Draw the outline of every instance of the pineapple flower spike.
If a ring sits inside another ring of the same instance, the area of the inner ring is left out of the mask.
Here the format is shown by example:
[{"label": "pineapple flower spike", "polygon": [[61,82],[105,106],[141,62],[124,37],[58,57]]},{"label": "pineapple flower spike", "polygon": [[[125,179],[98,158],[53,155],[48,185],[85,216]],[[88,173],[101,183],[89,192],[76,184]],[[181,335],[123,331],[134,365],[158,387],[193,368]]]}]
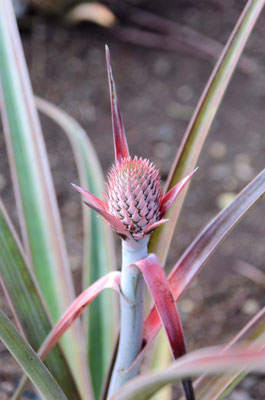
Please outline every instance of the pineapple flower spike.
[{"label": "pineapple flower spike", "polygon": [[124,158],[129,158],[130,154],[129,153],[124,127],[120,111],[119,106],[114,79],[113,77],[111,64],[110,53],[108,46],[106,44],[105,48],[106,54],[106,60],[109,86],[111,107],[112,119],[113,135],[114,141],[115,159],[116,165],[120,163]]},{"label": "pineapple flower spike", "polygon": [[172,205],[176,198],[191,178],[195,170],[185,178],[177,184],[163,196],[161,185],[160,175],[154,164],[145,159],[136,156],[132,159],[129,153],[123,124],[119,108],[115,85],[112,73],[109,49],[106,45],[106,57],[110,95],[112,118],[115,158],[115,163],[109,171],[106,186],[105,200],[101,200],[87,191],[73,184],[74,188],[80,192],[86,199],[85,204],[97,212],[107,224],[112,229],[124,239],[131,241],[138,241],[146,235],[150,234],[159,226],[168,221],[164,216]]},{"label": "pineapple flower spike", "polygon": [[120,220],[116,218],[107,211],[106,206],[106,202],[99,199],[91,193],[72,183],[72,186],[83,195],[86,199],[85,204],[91,208],[103,217],[106,221],[102,220],[105,222],[114,230],[119,234],[125,236],[129,236],[127,231],[125,227]]},{"label": "pineapple flower spike", "polygon": [[179,182],[172,188],[169,190],[163,198],[161,203],[161,207],[160,209],[162,218],[165,215],[172,205],[182,190],[190,180],[194,173],[197,171],[198,167],[195,169],[188,175]]}]

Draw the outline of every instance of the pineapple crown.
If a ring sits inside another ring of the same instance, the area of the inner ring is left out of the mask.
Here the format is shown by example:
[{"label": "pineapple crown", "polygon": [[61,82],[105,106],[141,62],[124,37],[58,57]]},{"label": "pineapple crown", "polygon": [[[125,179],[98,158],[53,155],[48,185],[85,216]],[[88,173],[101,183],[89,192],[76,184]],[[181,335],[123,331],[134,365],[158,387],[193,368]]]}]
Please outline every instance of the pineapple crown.
[{"label": "pineapple crown", "polygon": [[168,221],[164,217],[178,195],[193,175],[194,171],[178,183],[164,195],[162,190],[159,170],[151,163],[146,159],[136,157],[132,158],[129,153],[125,132],[118,101],[115,84],[112,72],[109,49],[106,45],[106,57],[110,95],[115,157],[115,163],[110,170],[106,187],[105,199],[101,200],[89,192],[73,184],[73,185],[86,199],[85,203],[91,208],[96,211],[111,228],[125,240],[137,242],[144,237],[151,234],[157,227]]}]

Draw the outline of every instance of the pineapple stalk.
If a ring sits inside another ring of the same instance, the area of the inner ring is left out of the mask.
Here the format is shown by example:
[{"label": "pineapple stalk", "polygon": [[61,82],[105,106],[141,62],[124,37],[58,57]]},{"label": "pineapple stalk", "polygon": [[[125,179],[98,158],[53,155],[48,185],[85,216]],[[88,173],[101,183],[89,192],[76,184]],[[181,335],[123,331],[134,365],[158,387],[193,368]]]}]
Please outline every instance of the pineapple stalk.
[{"label": "pineapple stalk", "polygon": [[145,288],[144,280],[140,271],[136,266],[129,266],[135,262],[146,257],[148,252],[147,248],[148,240],[146,236],[138,243],[133,244],[123,240],[122,243],[122,265],[121,290],[125,298],[121,297],[120,305],[121,307],[121,325],[119,346],[111,381],[108,396],[112,395],[115,391],[127,381],[139,373],[139,366],[137,363],[133,368],[129,368],[141,350],[143,337],[144,308]]}]

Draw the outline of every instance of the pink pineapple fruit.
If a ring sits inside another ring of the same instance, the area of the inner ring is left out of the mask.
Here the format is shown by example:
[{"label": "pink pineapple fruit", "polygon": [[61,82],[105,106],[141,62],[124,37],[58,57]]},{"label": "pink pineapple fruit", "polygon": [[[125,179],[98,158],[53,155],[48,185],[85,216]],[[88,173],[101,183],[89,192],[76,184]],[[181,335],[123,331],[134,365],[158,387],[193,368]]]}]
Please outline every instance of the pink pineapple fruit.
[{"label": "pink pineapple fruit", "polygon": [[146,159],[135,157],[131,158],[128,148],[123,122],[121,117],[111,65],[109,49],[106,45],[106,56],[110,94],[115,155],[115,165],[113,165],[108,175],[108,181],[106,184],[106,190],[105,199],[101,200],[87,191],[73,184],[73,185],[86,199],[85,203],[103,217],[104,221],[118,234],[125,240],[134,241],[138,241],[145,236],[150,234],[159,226],[169,220],[163,218],[178,195],[190,179],[195,170],[173,187],[168,193],[163,194],[159,170],[151,163]]}]

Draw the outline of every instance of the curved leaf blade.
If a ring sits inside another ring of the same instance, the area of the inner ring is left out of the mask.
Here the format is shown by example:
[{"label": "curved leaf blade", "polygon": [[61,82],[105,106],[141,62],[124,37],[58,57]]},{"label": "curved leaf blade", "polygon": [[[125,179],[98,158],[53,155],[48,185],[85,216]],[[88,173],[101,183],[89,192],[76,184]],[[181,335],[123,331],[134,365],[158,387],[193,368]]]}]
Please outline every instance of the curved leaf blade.
[{"label": "curved leaf blade", "polygon": [[[259,16],[264,6],[264,0],[248,0],[246,5],[220,56],[203,92],[189,124],[169,174],[166,185],[166,192],[170,189],[178,182],[191,172],[195,168],[204,143],[210,130],[212,123],[221,103],[222,99],[237,65],[246,43]],[[153,233],[149,246],[150,252],[157,254],[162,264],[164,265],[177,222],[189,185],[187,185],[178,198],[167,215],[169,222],[163,225]]]},{"label": "curved leaf blade", "polygon": [[[22,331],[29,343],[35,351],[38,351],[42,343],[52,328],[51,322],[37,284],[25,260],[22,249],[1,200],[0,201],[0,279],[4,285]],[[60,348],[57,346],[46,359],[45,363],[51,373],[59,384],[63,389],[67,397],[79,399],[77,389],[68,365]]]},{"label": "curved leaf blade", "polygon": [[120,279],[121,273],[118,271],[113,271],[98,280],[78,296],[75,300],[69,307],[64,314],[53,328],[49,335],[46,339],[38,353],[41,358],[45,358],[52,348],[57,344],[59,340],[62,336],[73,323],[80,315],[84,310],[103,290],[107,288],[111,288],[115,290],[120,293]]},{"label": "curved leaf blade", "polygon": [[67,400],[67,399],[62,390],[58,385],[48,370],[38,357],[31,347],[29,345],[23,338],[1,310],[0,312],[0,338],[11,353],[24,370],[28,376],[45,400]]},{"label": "curved leaf blade", "polygon": [[[3,97],[3,107],[2,111],[4,131],[7,145],[14,189],[25,250],[32,266],[35,270],[38,281],[54,321],[58,320],[60,316],[74,297],[73,283],[63,236],[58,207],[41,129],[33,98],[32,91],[14,14],[10,0],[2,0],[0,4],[0,74]],[[75,326],[64,339],[64,350],[82,396],[87,399],[92,397],[89,381],[89,375],[82,348],[82,340],[79,329]]]},{"label": "curved leaf blade", "polygon": [[140,270],[142,273],[145,281],[155,304],[155,307],[160,317],[161,322],[166,332],[173,356],[175,360],[186,353],[183,330],[180,318],[174,299],[171,288],[164,271],[156,255],[152,254],[145,258],[134,263]]},{"label": "curved leaf blade", "polygon": [[[83,320],[85,333],[85,337],[87,344],[87,355],[90,368],[92,381],[97,399],[103,382],[111,356],[111,349],[113,348],[114,342],[116,324],[115,301],[109,292],[103,292],[85,312]],[[104,190],[104,182],[100,164],[93,146],[84,130],[77,121],[58,107],[43,99],[36,97],[36,104],[38,109],[62,128],[63,132],[67,135],[73,150],[74,155],[78,170],[80,182],[81,186],[89,189],[96,197],[101,197]],[[83,203],[83,226],[84,234],[83,251],[84,255],[83,260],[83,291],[103,275],[115,269],[116,265],[113,236],[112,232],[104,222],[97,217],[98,216]]]},{"label": "curved leaf blade", "polygon": [[221,372],[226,372],[239,370],[244,367],[254,371],[261,372],[265,371],[265,353],[264,346],[262,350],[251,349],[246,347],[242,349],[237,348],[226,351],[225,353],[219,354],[219,348],[211,349],[203,349],[192,352],[172,363],[170,367],[162,371],[140,376],[131,380],[112,396],[109,400],[146,400],[166,385],[174,383],[177,379],[181,379],[190,375],[194,376],[199,375],[203,372],[207,372],[211,374],[217,374]]},{"label": "curved leaf blade", "polygon": [[[238,195],[234,201],[224,209],[211,221],[191,244],[178,261],[169,275],[169,281],[176,302],[181,298],[206,262],[221,242],[237,224],[249,210],[265,193],[265,168],[261,173],[250,182]],[[161,327],[159,316],[154,306],[148,316],[145,322],[145,331],[146,347],[150,344]]]},{"label": "curved leaf blade", "polygon": [[[223,398],[224,393],[228,394],[232,388],[242,380],[246,376],[247,372],[242,368],[240,372],[236,372],[230,375],[227,374],[219,376],[206,376],[204,375],[195,382],[196,392],[196,399],[201,400],[218,400]],[[264,347],[265,337],[265,307],[262,308],[244,327],[221,351],[225,351],[238,344],[238,343],[245,342],[257,349]]]},{"label": "curved leaf blade", "polygon": [[[135,263],[142,273],[147,286],[154,301],[157,312],[159,313],[160,319],[166,333],[172,353],[174,359],[177,359],[186,353],[186,349],[181,321],[175,301],[168,281],[165,272],[158,259],[153,253],[146,258],[136,262]],[[184,379],[182,382],[186,397],[187,400],[195,400],[191,379]]]}]

